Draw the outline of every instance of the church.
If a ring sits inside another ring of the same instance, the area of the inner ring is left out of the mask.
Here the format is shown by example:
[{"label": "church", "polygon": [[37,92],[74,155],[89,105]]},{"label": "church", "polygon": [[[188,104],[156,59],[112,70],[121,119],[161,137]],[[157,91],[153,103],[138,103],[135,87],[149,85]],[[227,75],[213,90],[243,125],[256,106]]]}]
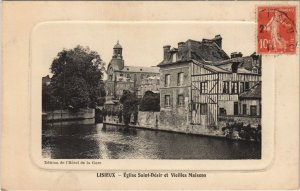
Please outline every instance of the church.
[{"label": "church", "polygon": [[[105,84],[106,94],[106,104],[110,104],[114,103],[118,101],[122,95],[124,90],[128,90],[132,92],[139,98],[143,97],[144,93],[149,90],[152,91],[153,86],[147,86],[143,85],[145,81],[150,82],[154,79],[160,79],[159,67],[155,67],[133,66],[129,66],[125,65],[125,61],[123,59],[122,53],[123,49],[119,42],[113,47],[113,53],[112,58],[108,65],[107,70],[107,80]],[[145,88],[149,88],[146,91]]]}]

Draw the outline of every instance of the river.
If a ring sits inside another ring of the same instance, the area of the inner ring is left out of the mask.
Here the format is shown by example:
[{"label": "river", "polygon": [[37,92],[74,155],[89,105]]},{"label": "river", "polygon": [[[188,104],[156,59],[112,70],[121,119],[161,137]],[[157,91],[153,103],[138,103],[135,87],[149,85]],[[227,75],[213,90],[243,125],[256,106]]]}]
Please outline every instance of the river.
[{"label": "river", "polygon": [[42,154],[44,158],[61,159],[261,159],[261,147],[260,143],[236,141],[209,137],[157,131],[130,128],[126,130],[122,127],[108,126],[105,131],[102,124],[77,124],[67,122],[65,123],[48,124],[43,125],[42,134]]}]

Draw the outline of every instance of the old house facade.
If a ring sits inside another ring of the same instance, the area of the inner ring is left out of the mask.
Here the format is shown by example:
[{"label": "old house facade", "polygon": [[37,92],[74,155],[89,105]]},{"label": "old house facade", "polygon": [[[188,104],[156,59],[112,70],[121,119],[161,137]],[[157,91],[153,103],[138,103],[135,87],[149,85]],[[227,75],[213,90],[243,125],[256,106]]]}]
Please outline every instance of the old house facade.
[{"label": "old house facade", "polygon": [[[107,103],[112,103],[111,99],[112,100],[119,100],[122,95],[124,90],[128,90],[135,93],[135,94],[140,97],[144,95],[140,92],[141,88],[141,83],[144,79],[151,78],[155,78],[159,77],[159,67],[151,67],[129,66],[125,66],[125,62],[124,62],[122,53],[123,49],[119,42],[119,40],[113,48],[113,55],[111,60],[107,68],[107,72],[108,78],[105,83],[106,95],[106,99]],[[152,88],[149,85],[148,88]]]},{"label": "old house facade", "polygon": [[[245,101],[244,93],[256,87],[257,89],[262,87],[258,85],[261,81],[261,57],[255,54],[245,57],[240,53],[234,53],[229,57],[222,48],[222,37],[218,35],[211,39],[204,39],[200,41],[189,40],[178,43],[178,48],[172,48],[169,46],[163,46],[164,54],[164,60],[158,65],[161,70],[161,80],[160,97],[161,101],[160,124],[172,128],[180,128],[184,127],[189,128],[190,126],[208,128],[212,127],[218,128],[219,116],[225,116],[240,116],[245,106],[247,111],[255,108],[259,117],[261,109],[260,102],[253,102]],[[255,92],[260,94],[260,91]]]}]

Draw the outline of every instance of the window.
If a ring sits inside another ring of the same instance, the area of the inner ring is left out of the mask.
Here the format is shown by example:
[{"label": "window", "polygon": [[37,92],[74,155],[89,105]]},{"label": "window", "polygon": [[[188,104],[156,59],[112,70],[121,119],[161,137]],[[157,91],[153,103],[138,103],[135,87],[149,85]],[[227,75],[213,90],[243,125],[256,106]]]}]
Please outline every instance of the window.
[{"label": "window", "polygon": [[207,104],[205,103],[201,103],[200,106],[200,115],[207,115],[207,109],[208,111],[207,107]]},{"label": "window", "polygon": [[249,90],[249,82],[245,82],[245,91]]},{"label": "window", "polygon": [[193,102],[192,105],[192,111],[196,111],[198,108],[197,109],[198,104]]},{"label": "window", "polygon": [[109,78],[110,81],[114,80],[113,79],[113,75],[110,75]]},{"label": "window", "polygon": [[177,81],[177,85],[180,86],[184,85],[183,84],[184,77],[184,73],[182,72],[180,73],[178,73]]},{"label": "window", "polygon": [[251,105],[250,108],[250,115],[252,116],[256,116],[257,114],[257,107],[255,105]]},{"label": "window", "polygon": [[170,74],[166,74],[165,77],[165,87],[169,87],[170,85]]},{"label": "window", "polygon": [[207,93],[207,82],[201,82],[200,85],[200,93]]},{"label": "window", "polygon": [[182,95],[178,95],[178,106],[184,106],[184,96]]},{"label": "window", "polygon": [[242,112],[243,115],[246,115],[247,113],[247,106],[248,105],[244,104],[242,106],[243,111]]},{"label": "window", "polygon": [[226,115],[226,109],[224,108],[219,108],[219,114],[222,115]]},{"label": "window", "polygon": [[237,94],[238,92],[238,82],[232,82],[231,91],[232,94]]},{"label": "window", "polygon": [[244,92],[244,82],[240,82],[240,93]]},{"label": "window", "polygon": [[234,102],[234,109],[233,107],[234,111],[234,115],[238,115],[239,107],[238,102]]},{"label": "window", "polygon": [[259,104],[259,114],[261,117],[262,113],[262,106],[263,105]]},{"label": "window", "polygon": [[232,73],[237,73],[238,69],[238,63],[233,63],[231,67],[232,71]]},{"label": "window", "polygon": [[120,76],[123,77],[123,73],[120,73]]},{"label": "window", "polygon": [[224,81],[223,84],[223,93],[229,93],[229,82],[228,81]]},{"label": "window", "polygon": [[170,107],[170,95],[165,95],[165,107]]}]

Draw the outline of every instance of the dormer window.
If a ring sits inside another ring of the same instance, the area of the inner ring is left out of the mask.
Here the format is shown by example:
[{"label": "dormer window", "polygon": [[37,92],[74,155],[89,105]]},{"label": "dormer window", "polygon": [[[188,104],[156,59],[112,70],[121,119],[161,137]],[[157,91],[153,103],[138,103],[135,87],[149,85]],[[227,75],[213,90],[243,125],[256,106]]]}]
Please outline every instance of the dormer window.
[{"label": "dormer window", "polygon": [[237,73],[238,71],[238,67],[239,63],[233,63],[231,67],[232,71],[232,73]]},{"label": "dormer window", "polygon": [[258,69],[255,67],[252,68],[252,73],[258,74]]},{"label": "dormer window", "polygon": [[177,53],[175,51],[172,55],[172,62],[176,62],[177,60]]}]

